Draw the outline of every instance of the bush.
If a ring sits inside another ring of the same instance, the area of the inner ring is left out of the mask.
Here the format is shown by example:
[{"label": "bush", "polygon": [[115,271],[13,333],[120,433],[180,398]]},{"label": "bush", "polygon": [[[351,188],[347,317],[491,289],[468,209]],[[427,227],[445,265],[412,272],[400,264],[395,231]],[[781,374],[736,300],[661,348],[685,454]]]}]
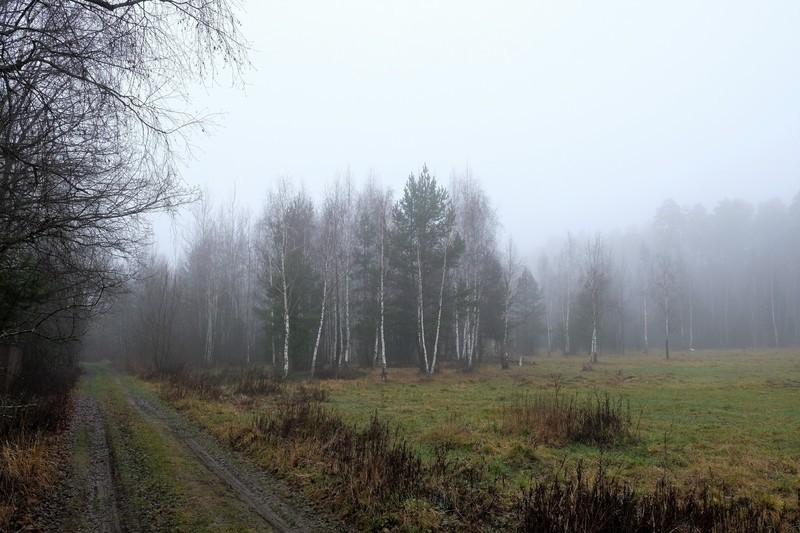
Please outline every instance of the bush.
[{"label": "bush", "polygon": [[731,501],[706,489],[699,493],[679,494],[678,489],[662,479],[655,491],[647,494],[638,494],[629,486],[608,478],[601,464],[593,480],[585,475],[583,465],[579,463],[576,473],[563,482],[554,477],[534,483],[523,494],[516,507],[520,530],[531,532],[565,532],[580,531],[588,533],[627,531],[669,531],[752,532],[794,530],[800,525],[796,515],[792,516],[785,510],[774,511],[764,506],[744,501]]},{"label": "bush", "polygon": [[171,401],[182,399],[188,396],[193,395],[201,399],[218,401],[222,396],[222,390],[220,386],[221,377],[210,372],[181,366],[173,369],[163,371],[160,376],[167,379],[164,388],[164,396]]},{"label": "bush", "polygon": [[525,435],[535,444],[562,445],[570,443],[579,443],[604,448],[623,444],[635,438],[634,426],[629,405],[621,399],[613,400],[607,393],[601,394],[596,391],[580,403],[576,395],[565,401],[559,397],[559,393],[546,393],[520,398],[511,406],[503,410],[499,427],[502,431]]},{"label": "bush", "polygon": [[277,377],[263,367],[258,366],[244,368],[236,381],[234,392],[237,394],[242,394],[250,396],[262,396],[281,393],[282,389],[282,383]]}]

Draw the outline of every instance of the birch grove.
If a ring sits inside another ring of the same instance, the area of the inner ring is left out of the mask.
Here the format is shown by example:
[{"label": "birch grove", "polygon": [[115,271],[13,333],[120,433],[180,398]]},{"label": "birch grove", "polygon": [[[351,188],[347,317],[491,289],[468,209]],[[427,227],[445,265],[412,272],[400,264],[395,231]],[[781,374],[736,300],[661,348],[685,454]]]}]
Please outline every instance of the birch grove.
[{"label": "birch grove", "polygon": [[584,238],[568,233],[537,254],[536,278],[529,267],[531,254],[508,246],[497,249],[499,223],[490,199],[469,169],[452,174],[448,190],[424,166],[418,175],[412,174],[396,201],[373,175],[357,190],[347,172],[335,176],[318,209],[311,197],[287,178],[271,183],[262,215],[255,225],[233,197],[219,205],[208,196],[194,207],[184,234],[183,254],[172,263],[160,262],[149,288],[135,284],[126,305],[137,310],[136,331],[118,322],[124,311],[114,311],[115,326],[96,330],[118,339],[128,357],[138,354],[154,364],[271,364],[284,379],[295,373],[314,379],[371,366],[386,381],[391,365],[417,365],[424,376],[433,377],[442,362],[468,370],[488,360],[508,368],[512,356],[518,365],[539,352],[586,353],[594,363],[602,351],[647,351],[652,343],[661,343],[668,352],[716,347],[785,346],[800,342],[800,281],[800,248],[793,240],[800,230],[800,197],[790,206],[774,200],[755,207],[736,201],[723,202],[713,211],[666,202],[643,232],[633,230],[624,235],[587,237],[582,251],[576,243]]}]

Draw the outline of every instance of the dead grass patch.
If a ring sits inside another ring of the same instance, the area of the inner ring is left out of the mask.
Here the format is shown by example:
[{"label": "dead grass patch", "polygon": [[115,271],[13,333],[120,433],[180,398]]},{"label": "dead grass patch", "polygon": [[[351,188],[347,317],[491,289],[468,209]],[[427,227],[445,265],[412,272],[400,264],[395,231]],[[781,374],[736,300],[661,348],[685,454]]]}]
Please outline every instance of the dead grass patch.
[{"label": "dead grass patch", "polygon": [[34,501],[45,494],[56,482],[58,470],[58,463],[52,452],[52,448],[41,433],[29,437],[21,436],[7,440],[0,445],[0,530],[10,530],[11,521],[26,509]]},{"label": "dead grass patch", "polygon": [[566,398],[561,397],[557,391],[518,397],[510,406],[502,408],[498,429],[504,433],[525,435],[534,444],[545,444],[553,446],[563,446],[569,443],[579,443],[604,448],[628,443],[635,438],[635,428],[629,405],[620,398],[612,399],[609,394],[595,391],[580,402],[577,394]]}]

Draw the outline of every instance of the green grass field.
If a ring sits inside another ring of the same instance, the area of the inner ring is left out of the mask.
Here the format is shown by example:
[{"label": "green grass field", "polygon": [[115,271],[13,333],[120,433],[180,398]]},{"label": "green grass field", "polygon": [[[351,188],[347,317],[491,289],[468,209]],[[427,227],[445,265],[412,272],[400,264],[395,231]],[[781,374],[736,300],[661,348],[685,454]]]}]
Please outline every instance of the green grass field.
[{"label": "green grass field", "polygon": [[[665,475],[687,490],[710,485],[732,496],[758,500],[771,505],[796,507],[800,473],[800,350],[776,351],[696,352],[674,353],[668,361],[659,353],[602,356],[591,372],[583,370],[584,358],[556,356],[532,358],[536,363],[504,370],[487,364],[468,374],[447,365],[429,381],[414,369],[391,369],[388,383],[381,383],[378,371],[358,380],[323,382],[336,409],[356,424],[365,424],[373,413],[399,427],[403,436],[427,454],[437,445],[449,445],[456,456],[485,458],[493,471],[522,486],[535,476],[573,467],[580,459],[596,465],[601,459],[612,474],[642,488],[650,488]],[[637,438],[630,443],[604,450],[580,445],[552,446],[531,441],[528,437],[501,430],[509,409],[527,396],[556,392],[563,398],[577,395],[579,400],[605,391],[629,405]]]},{"label": "green grass field", "polygon": [[[414,368],[390,369],[388,382],[380,381],[380,371],[346,370],[342,379],[321,380],[309,388],[300,375],[284,384],[271,377],[269,369],[190,369],[140,385],[156,392],[227,445],[242,452],[314,501],[365,529],[529,528],[530,524],[549,523],[568,532],[574,519],[598,528],[593,512],[611,512],[622,527],[669,528],[690,522],[696,527],[735,531],[795,530],[800,489],[800,351],[676,352],[668,362],[659,353],[604,356],[588,371],[581,357],[540,357],[505,370],[487,362],[470,373],[446,364],[429,380]],[[556,509],[565,499],[581,498],[585,505]],[[661,521],[656,515],[668,506],[671,514]],[[524,499],[535,491],[543,500]]]}]

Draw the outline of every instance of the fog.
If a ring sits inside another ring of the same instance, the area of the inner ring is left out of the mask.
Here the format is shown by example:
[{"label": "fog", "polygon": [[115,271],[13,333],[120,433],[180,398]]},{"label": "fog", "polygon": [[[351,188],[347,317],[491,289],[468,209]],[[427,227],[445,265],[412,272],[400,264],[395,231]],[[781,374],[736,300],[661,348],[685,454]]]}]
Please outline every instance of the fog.
[{"label": "fog", "polygon": [[[800,6],[795,2],[702,2],[580,4],[572,2],[407,2],[387,5],[370,2],[249,2],[244,3],[243,34],[250,40],[252,69],[244,73],[244,87],[230,85],[227,71],[221,71],[214,85],[195,92],[193,106],[217,115],[206,135],[192,138],[193,151],[184,170],[185,179],[221,198],[236,190],[238,198],[258,213],[276,176],[287,176],[319,198],[334,175],[349,171],[358,183],[371,173],[398,193],[409,174],[418,172],[424,162],[443,184],[454,171],[469,167],[482,183],[498,210],[501,223],[526,252],[567,231],[586,233],[645,225],[662,202],[670,197],[680,205],[702,203],[711,209],[724,198],[742,198],[755,204],[777,196],[788,203],[800,187],[800,72],[795,65],[800,46]],[[158,231],[163,248],[171,240],[163,222]]]}]

